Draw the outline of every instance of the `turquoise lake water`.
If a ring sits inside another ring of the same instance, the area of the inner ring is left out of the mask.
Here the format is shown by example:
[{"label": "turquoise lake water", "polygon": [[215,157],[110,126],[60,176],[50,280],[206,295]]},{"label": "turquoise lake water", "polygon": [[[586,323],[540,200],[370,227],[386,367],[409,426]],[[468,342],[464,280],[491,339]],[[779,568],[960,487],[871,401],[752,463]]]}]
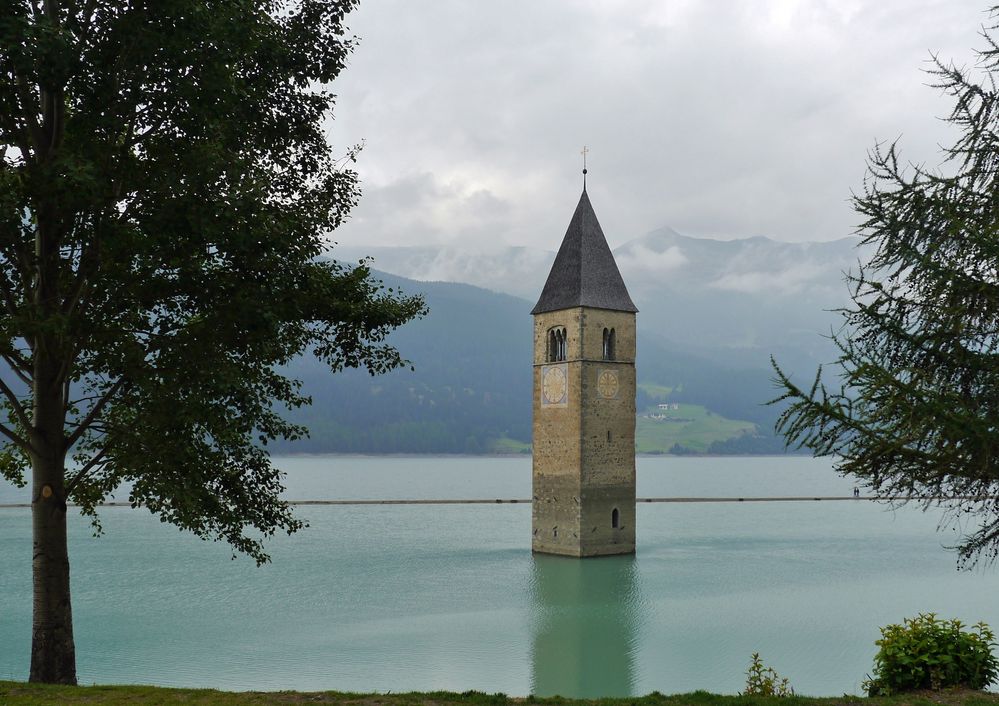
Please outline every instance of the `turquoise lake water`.
[{"label": "turquoise lake water", "polygon": [[[232,689],[469,690],[586,696],[741,690],[752,651],[788,678],[799,693],[818,695],[856,694],[872,663],[879,626],[925,611],[999,627],[999,574],[993,569],[957,572],[950,531],[937,531],[938,511],[891,510],[874,502],[849,500],[830,502],[639,504],[637,556],[581,560],[530,555],[530,505],[302,506],[298,511],[311,525],[300,534],[271,541],[272,564],[259,568],[243,558],[232,561],[225,545],[201,542],[141,511],[110,507],[102,513],[106,536],[95,540],[80,517],[71,522],[74,614],[80,683],[140,683]],[[530,494],[530,458],[278,458],[288,473],[289,499],[451,498],[527,498]],[[828,461],[803,458],[659,458],[638,459],[638,496],[849,495],[853,485],[834,474]],[[30,526],[28,509],[0,509],[0,680],[27,678],[30,633]],[[0,503],[21,502],[25,492],[0,483]]]}]

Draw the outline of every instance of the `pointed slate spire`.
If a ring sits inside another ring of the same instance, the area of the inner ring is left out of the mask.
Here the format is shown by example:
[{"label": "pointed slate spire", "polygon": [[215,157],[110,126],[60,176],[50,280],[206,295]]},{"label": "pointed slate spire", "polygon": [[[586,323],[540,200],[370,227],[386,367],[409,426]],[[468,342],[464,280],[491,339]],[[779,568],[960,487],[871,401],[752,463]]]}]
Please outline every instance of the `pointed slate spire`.
[{"label": "pointed slate spire", "polygon": [[537,304],[530,313],[535,314],[581,306],[629,312],[638,312],[630,297],[584,188]]}]

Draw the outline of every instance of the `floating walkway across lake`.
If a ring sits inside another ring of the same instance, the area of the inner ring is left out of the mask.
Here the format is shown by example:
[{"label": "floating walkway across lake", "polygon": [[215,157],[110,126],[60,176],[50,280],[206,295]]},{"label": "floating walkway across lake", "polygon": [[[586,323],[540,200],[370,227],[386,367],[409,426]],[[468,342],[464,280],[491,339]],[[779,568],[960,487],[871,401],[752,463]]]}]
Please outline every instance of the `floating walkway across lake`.
[{"label": "floating walkway across lake", "polygon": [[[425,499],[419,500],[409,499],[359,500],[311,500],[289,501],[293,505],[416,505],[477,504],[530,504],[532,499],[498,499]],[[864,499],[853,496],[828,496],[824,497],[662,497],[636,498],[638,503],[695,503],[718,502],[760,502],[783,501],[855,500]],[[869,497],[865,499],[887,499]]]},{"label": "floating walkway across lake", "polygon": [[[849,496],[812,496],[702,497],[652,497],[635,499],[639,503],[724,503],[747,502],[800,502],[861,500],[882,501],[986,500],[979,496],[931,497],[927,496]],[[493,499],[388,499],[288,500],[289,505],[451,505],[474,504],[529,504],[532,500],[519,498],[513,499],[497,498]],[[0,509],[17,508],[30,508],[30,503],[8,503],[0,505]],[[98,507],[131,507],[130,503],[124,502],[101,503]],[[71,503],[72,508],[77,506]]]},{"label": "floating walkway across lake", "polygon": [[[849,496],[778,496],[734,497],[651,497],[635,499],[639,503],[716,503],[739,502],[787,502],[864,500],[875,501],[895,501],[908,500],[912,501],[939,500],[977,500],[984,499],[977,496],[934,497],[926,496]],[[288,504],[295,505],[437,505],[460,504],[530,504],[532,499],[498,499],[384,499],[354,500],[291,500]]]}]

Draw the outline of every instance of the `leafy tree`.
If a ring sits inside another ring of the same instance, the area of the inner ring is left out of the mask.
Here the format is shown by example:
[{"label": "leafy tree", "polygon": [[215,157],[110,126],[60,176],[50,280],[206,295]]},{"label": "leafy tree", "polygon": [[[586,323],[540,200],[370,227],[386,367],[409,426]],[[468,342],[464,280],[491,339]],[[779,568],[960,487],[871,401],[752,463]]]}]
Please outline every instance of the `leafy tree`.
[{"label": "leafy tree", "polygon": [[775,363],[776,381],[789,404],[776,424],[788,443],[808,448],[818,455],[836,455],[838,471],[856,477],[880,494],[929,507],[944,506],[944,520],[963,529],[958,550],[961,565],[970,566],[983,557],[993,561],[999,551],[999,177],[999,47],[991,36],[995,26],[982,30],[986,48],[978,53],[977,69],[970,72],[934,58],[934,83],[955,101],[948,120],[959,132],[954,145],[945,149],[944,172],[900,163],[896,142],[873,150],[863,193],[854,196],[854,207],[864,219],[860,232],[862,244],[874,252],[868,264],[851,277],[852,303],[843,313],[844,327],[832,337],[839,347],[838,384],[827,384],[820,369],[809,389],[797,386]]},{"label": "leafy tree", "polygon": [[354,44],[342,25],[355,0],[240,1],[181,0],[79,1],[0,0],[0,354],[9,367],[0,380],[7,421],[1,425],[0,473],[21,485],[30,467],[34,555],[31,681],[76,682],[66,531],[67,502],[75,502],[95,521],[97,505],[122,483],[130,483],[129,500],[202,537],[226,541],[258,562],[266,561],[262,540],[278,531],[293,532],[303,525],[278,497],[282,483],[264,448],[269,440],[299,436],[303,430],[282,420],[280,410],[309,402],[276,368],[309,350],[334,370],[364,366],[374,375],[404,362],[383,340],[389,331],[423,312],[423,301],[384,290],[363,266],[351,269],[321,259],[325,233],[339,225],[357,199],[356,177],[347,159],[336,160],[321,128],[334,102],[325,85],[337,76]]}]

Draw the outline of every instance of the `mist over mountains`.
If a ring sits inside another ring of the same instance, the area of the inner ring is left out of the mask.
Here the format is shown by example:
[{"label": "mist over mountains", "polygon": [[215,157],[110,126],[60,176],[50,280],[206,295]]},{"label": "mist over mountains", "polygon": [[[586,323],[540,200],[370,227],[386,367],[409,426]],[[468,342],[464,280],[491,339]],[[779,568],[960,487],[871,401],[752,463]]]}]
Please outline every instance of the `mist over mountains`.
[{"label": "mist over mountains", "polygon": [[[288,372],[302,379],[315,404],[291,415],[311,429],[312,439],[278,446],[287,451],[383,453],[440,452],[478,453],[522,448],[530,441],[532,308],[554,259],[555,252],[521,247],[499,247],[478,251],[430,247],[337,248],[336,258],[350,263],[368,254],[385,285],[426,296],[431,314],[396,331],[390,339],[416,367],[373,378],[358,370],[331,376],[310,358],[299,361]],[[613,252],[638,309],[638,410],[665,400],[702,407],[715,417],[750,422],[757,431],[710,444],[710,453],[780,452],[784,446],[771,433],[777,409],[762,404],[774,396],[769,359],[773,354],[784,367],[810,378],[818,364],[836,357],[825,335],[839,320],[832,310],[849,302],[843,272],[856,268],[859,252],[854,238],[820,243],[783,243],[760,237],[730,241],[690,238],[665,227],[622,245]]]},{"label": "mist over mountains", "polygon": [[[612,250],[634,301],[639,308],[639,337],[654,337],[668,346],[739,367],[767,366],[771,353],[785,357],[793,367],[828,361],[834,353],[825,337],[840,319],[830,311],[849,302],[844,273],[855,269],[863,254],[855,237],[826,242],[787,243],[760,237],[735,240],[720,240],[688,237],[664,227]],[[555,251],[522,247],[500,247],[475,250],[449,246],[337,248],[336,257],[350,262],[369,254],[374,268],[414,280],[460,282],[520,297],[534,304],[554,259]]]}]

